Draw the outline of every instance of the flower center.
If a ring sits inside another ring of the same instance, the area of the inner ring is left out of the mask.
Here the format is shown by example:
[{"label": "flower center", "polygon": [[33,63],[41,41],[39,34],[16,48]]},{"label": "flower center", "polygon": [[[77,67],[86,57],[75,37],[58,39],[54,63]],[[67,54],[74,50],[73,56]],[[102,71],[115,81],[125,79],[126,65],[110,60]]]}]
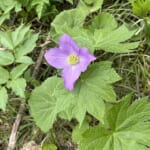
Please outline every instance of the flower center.
[{"label": "flower center", "polygon": [[68,63],[68,64],[73,65],[74,65],[78,63],[79,63],[80,59],[79,58],[76,54],[70,54],[67,59]]}]

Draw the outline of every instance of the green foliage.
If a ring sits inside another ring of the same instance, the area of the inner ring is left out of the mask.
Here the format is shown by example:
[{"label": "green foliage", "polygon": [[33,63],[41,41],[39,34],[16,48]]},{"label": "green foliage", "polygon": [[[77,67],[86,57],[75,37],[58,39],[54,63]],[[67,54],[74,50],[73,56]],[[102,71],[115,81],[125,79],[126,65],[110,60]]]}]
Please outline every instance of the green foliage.
[{"label": "green foliage", "polygon": [[[109,52],[118,53],[122,53],[129,52],[133,49],[134,49],[138,46],[139,42],[129,42],[128,40],[134,35],[135,31],[135,30],[130,31],[125,25],[121,25],[121,26],[117,28],[117,23],[115,19],[111,14],[107,13],[102,13],[98,15],[94,18],[89,26],[85,28],[83,25],[84,25],[84,21],[87,14],[85,13],[81,13],[81,9],[72,9],[74,10],[65,11],[58,15],[57,16],[54,20],[51,25],[52,26],[51,33],[54,40],[55,41],[57,41],[60,36],[65,33],[66,33],[73,37],[76,42],[81,46],[88,47],[91,52],[94,52],[94,50],[103,50]],[[83,15],[79,15],[79,13],[81,14]]]},{"label": "green foliage", "polygon": [[142,18],[146,17],[150,11],[150,0],[130,0],[132,6],[133,12],[134,14]]},{"label": "green foliage", "polygon": [[150,109],[149,111],[150,104],[148,103],[146,98],[136,100],[133,104],[130,105],[131,99],[130,101],[131,97],[129,94],[128,96],[124,97],[119,103],[109,109],[108,110],[106,114],[106,121],[104,127],[103,125],[99,125],[95,127],[88,129],[82,134],[82,138],[79,142],[79,149],[82,150],[87,150],[91,149],[96,150],[128,150],[133,149],[140,150],[144,150],[148,149],[147,146],[150,146],[150,125],[149,121],[150,115]]},{"label": "green foliage", "polygon": [[138,46],[139,42],[130,42],[132,43],[126,42],[126,41],[132,37],[134,35],[135,31],[129,31],[125,25],[123,25],[121,26],[115,30],[110,31],[106,30],[107,28],[103,30],[96,30],[94,33],[95,45],[95,49],[101,49],[109,52],[118,53],[122,53],[129,52],[133,49],[134,49]]},{"label": "green foliage", "polygon": [[[9,96],[6,96],[7,90],[6,92],[7,88],[13,89],[12,90],[15,94],[16,95],[20,97],[25,98],[25,92],[26,84],[26,80],[22,77],[24,72],[29,66],[30,64],[34,64],[33,63],[32,59],[28,56],[25,56],[32,51],[36,44],[36,41],[38,37],[38,34],[33,34],[31,30],[30,31],[30,26],[25,26],[22,24],[14,31],[0,31],[0,42],[3,47],[1,51],[0,52],[0,65],[4,67],[0,67],[0,84],[3,84],[4,88],[2,88],[1,92],[5,93],[4,97],[2,97],[3,100],[1,105],[0,106],[1,109],[5,110],[7,100],[5,99]],[[6,68],[7,66],[7,70]]]},{"label": "green foliage", "polygon": [[[134,97],[140,97],[149,93],[150,89],[149,77],[150,69],[149,53],[150,37],[150,0],[131,0],[127,1],[119,0],[38,0],[0,0],[0,110],[1,108],[0,127],[1,131],[0,136],[0,148],[4,150],[10,136],[10,125],[14,120],[18,112],[20,103],[24,102],[26,106],[23,115],[23,120],[19,128],[19,137],[15,147],[20,150],[22,146],[27,138],[37,141],[43,150],[70,149],[76,149],[76,143],[79,150],[150,150],[150,105],[146,98],[142,98],[135,101],[131,100],[131,95],[128,95],[120,100],[116,100],[120,95],[124,95],[127,91],[135,91]],[[64,87],[63,79],[60,76],[61,69],[56,71],[52,66],[46,68],[46,63],[42,55],[37,59],[41,51],[57,46],[58,40],[64,33],[68,34],[75,40],[79,47],[87,47],[90,52],[94,54],[97,58],[80,77],[76,83],[73,91],[67,91]],[[113,84],[122,78],[116,73],[115,68],[121,75],[124,80],[116,84],[114,89]],[[33,119],[41,130],[48,133],[44,135],[33,123]],[[38,38],[39,38],[37,51],[33,52]],[[31,74],[38,69],[36,78]],[[50,28],[50,39],[46,38]],[[34,65],[33,59],[37,61],[37,65]],[[110,54],[113,53],[127,53],[129,54]],[[131,3],[134,15],[131,12]],[[112,64],[109,60],[114,61],[112,69]],[[28,111],[32,114],[30,118]],[[8,108],[6,108],[9,99]],[[70,139],[72,133],[72,140]],[[59,118],[56,123],[57,117]],[[135,52],[130,54],[129,52]]]},{"label": "green foliage", "polygon": [[75,141],[77,142],[75,143],[80,143],[80,142],[82,139],[82,134],[87,130],[90,128],[88,122],[86,121],[84,121],[82,125],[82,126],[77,125],[73,130],[72,135],[72,140]]},{"label": "green foliage", "polygon": [[4,87],[0,87],[0,108],[4,111],[5,111],[8,97],[7,91]]},{"label": "green foliage", "polygon": [[80,0],[77,7],[78,8],[85,11],[86,12],[88,13],[86,14],[94,12],[99,9],[100,9],[103,3],[103,0]]},{"label": "green foliage", "polygon": [[41,129],[42,131],[46,132],[51,128],[53,124],[56,119],[58,113],[65,110],[70,104],[71,103],[70,96],[69,96],[67,91],[65,90],[63,86],[62,81],[60,78],[53,77],[46,80],[46,81],[42,83],[42,85],[38,87],[33,90],[31,96],[29,100],[30,110],[31,108],[31,114],[34,119],[36,123]]},{"label": "green foliage", "polygon": [[28,68],[28,64],[19,64],[19,65],[12,69],[12,71],[10,73],[10,78],[14,80],[21,76],[26,69]]},{"label": "green foliage", "polygon": [[[116,96],[111,85],[109,85],[119,80],[121,79],[111,67],[111,63],[106,61],[107,62],[102,62],[95,64],[91,65],[86,72],[82,75],[80,80],[77,83],[75,89],[72,94],[73,94],[71,112],[70,111],[68,115],[69,115],[68,119],[71,118],[75,117],[79,122],[80,124],[81,125],[84,119],[86,112],[90,113],[92,115],[103,123],[104,122],[103,117],[104,117],[105,107],[104,100],[108,102],[116,102]],[[107,73],[107,77],[106,75]],[[87,93],[88,91],[88,95]],[[86,104],[85,102],[86,100]]]},{"label": "green foliage", "polygon": [[77,27],[75,26],[81,27],[83,26],[86,15],[86,14],[80,12],[83,12],[78,9],[73,9],[71,10],[67,10],[63,11],[58,15],[56,17],[51,24],[52,28],[52,31],[53,29],[56,33],[61,34],[62,34],[63,30],[65,30],[67,28],[72,28]]},{"label": "green foliage", "polygon": [[34,9],[34,6],[37,13],[39,20],[41,18],[43,13],[44,13],[47,7],[48,4],[49,6],[49,0],[32,0],[31,3],[31,7],[33,7]]},{"label": "green foliage", "polygon": [[15,9],[16,12],[19,12],[21,10],[21,6],[19,2],[16,0],[1,0],[0,3],[0,26],[5,20],[10,18],[10,14],[11,10]]},{"label": "green foliage", "polygon": [[11,88],[12,90],[15,94],[16,95],[22,98],[25,98],[25,92],[26,84],[26,80],[23,78],[16,78],[18,79],[14,79],[7,82],[7,88]]},{"label": "green foliage", "polygon": [[0,67],[0,84],[3,84],[7,82],[9,78],[9,72],[5,69],[2,67]]},{"label": "green foliage", "polygon": [[26,55],[32,51],[36,44],[36,41],[38,37],[38,34],[33,34],[31,30],[30,29],[29,30],[30,26],[26,26],[26,27],[22,24],[14,31],[6,31],[4,32],[0,31],[0,42],[6,49],[5,51],[1,51],[0,54],[0,64],[3,65],[8,65],[13,63],[14,61],[20,63],[26,63],[30,64],[33,63],[32,59],[27,56],[24,55]]},{"label": "green foliage", "polygon": [[104,12],[100,14],[99,14],[92,19],[91,28],[92,29],[105,29],[112,30],[117,28],[118,24],[114,17],[112,17],[114,16],[108,13],[104,13]]},{"label": "green foliage", "polygon": [[12,50],[16,59],[17,56],[17,58],[25,55],[31,52],[35,46],[35,43],[38,37],[38,34],[33,34],[31,30],[29,30],[30,26],[24,26],[23,24],[21,25],[14,31],[8,31],[2,32],[1,30],[0,35],[0,42],[3,46],[9,50]]},{"label": "green foliage", "polygon": [[[56,78],[51,78],[47,80],[39,87],[35,88],[30,98],[29,103],[31,110],[31,115],[33,116],[36,123],[42,130],[46,132],[47,131],[51,128],[58,114],[62,117],[64,117],[68,119],[72,118],[76,118],[80,123],[80,125],[81,125],[85,117],[86,112],[88,112],[102,122],[104,122],[103,118],[104,118],[105,107],[104,100],[108,102],[116,102],[116,96],[111,85],[109,85],[119,80],[121,79],[111,67],[111,63],[109,62],[102,62],[100,63],[94,64],[82,75],[80,80],[77,83],[73,92],[69,92],[64,89],[61,79],[54,77]],[[66,114],[69,111],[68,117]],[[71,108],[71,113],[70,111]]]},{"label": "green foliage", "polygon": [[4,50],[1,50],[0,53],[0,65],[4,66],[12,64],[14,61],[14,57],[12,53],[8,51]]}]

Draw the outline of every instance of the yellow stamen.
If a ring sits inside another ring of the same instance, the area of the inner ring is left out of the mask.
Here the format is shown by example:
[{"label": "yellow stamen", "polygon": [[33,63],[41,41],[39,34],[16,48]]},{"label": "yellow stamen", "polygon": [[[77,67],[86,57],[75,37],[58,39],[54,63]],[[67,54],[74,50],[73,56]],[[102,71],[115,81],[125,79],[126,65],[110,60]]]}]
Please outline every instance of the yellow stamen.
[{"label": "yellow stamen", "polygon": [[77,64],[77,62],[78,64],[80,60],[79,57],[75,54],[70,54],[67,59],[68,64],[73,65]]}]

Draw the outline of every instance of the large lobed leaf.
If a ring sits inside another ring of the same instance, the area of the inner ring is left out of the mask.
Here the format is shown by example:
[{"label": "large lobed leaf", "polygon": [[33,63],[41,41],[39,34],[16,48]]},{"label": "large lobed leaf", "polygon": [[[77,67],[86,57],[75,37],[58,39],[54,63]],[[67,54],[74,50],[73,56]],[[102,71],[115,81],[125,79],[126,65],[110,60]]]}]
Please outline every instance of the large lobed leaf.
[{"label": "large lobed leaf", "polygon": [[[72,94],[73,94],[72,103],[73,101],[72,107],[70,107],[71,111],[70,110],[66,111],[68,118],[69,119],[74,117],[79,121],[80,125],[81,125],[84,119],[86,112],[88,112],[89,113],[102,122],[104,122],[103,117],[104,117],[105,107],[104,100],[108,102],[116,102],[116,96],[114,91],[111,85],[109,85],[119,80],[121,79],[111,67],[111,62],[104,61],[106,62],[102,62],[95,64],[91,65],[86,72],[82,75],[80,80],[78,81]],[[69,111],[69,115],[68,113]]]},{"label": "large lobed leaf", "polygon": [[69,93],[63,88],[62,80],[61,79],[56,77],[52,77],[43,82],[42,85],[33,90],[33,91],[29,100],[30,110],[31,108],[31,114],[35,121],[38,126],[45,132],[46,132],[51,128],[53,124],[56,119],[58,113],[65,110],[70,104],[71,103],[70,96],[66,95]]},{"label": "large lobed leaf", "polygon": [[106,114],[106,122],[105,126],[101,125],[88,129],[82,134],[82,138],[79,142],[79,150],[91,150],[89,149],[96,150],[144,150],[149,149],[150,145],[150,120],[149,122],[150,114],[150,105],[147,101],[147,98],[140,99],[136,100],[133,104],[130,105],[131,101],[130,100],[131,96],[129,95],[125,97],[124,97],[121,101],[110,109],[108,111]]},{"label": "large lobed leaf", "polygon": [[108,102],[116,102],[116,96],[111,85],[109,85],[121,79],[111,67],[111,63],[109,62],[102,62],[100,63],[94,64],[82,75],[80,80],[77,83],[73,92],[69,92],[64,89],[63,84],[61,79],[54,77],[47,80],[39,87],[34,90],[30,98],[29,103],[31,110],[31,114],[33,117],[38,126],[44,131],[48,131],[49,128],[51,128],[58,114],[61,117],[68,119],[75,118],[79,121],[81,126],[87,111],[88,112],[102,122],[104,122],[103,120],[104,116],[105,108],[104,100]]},{"label": "large lobed leaf", "polygon": [[79,45],[80,46],[86,47],[88,48],[90,52],[94,52],[94,50],[103,50],[109,52],[118,53],[122,53],[129,52],[133,49],[134,49],[138,46],[139,42],[130,42],[129,39],[134,35],[135,31],[136,30],[129,30],[125,25],[121,25],[119,28],[115,19],[111,14],[107,13],[102,13],[96,16],[92,21],[91,25],[85,28],[83,26],[85,18],[87,14],[81,13],[81,10],[76,8],[76,9],[65,11],[56,16],[56,17],[52,23],[51,33],[53,40],[57,42],[60,36],[65,33],[69,34]]},{"label": "large lobed leaf", "polygon": [[105,28],[103,30],[99,29],[101,30],[95,30],[94,35],[95,42],[94,45],[95,49],[101,49],[109,52],[120,53],[130,52],[131,50],[136,48],[138,46],[139,42],[127,42],[127,40],[128,40],[134,35],[135,31],[132,31],[128,30],[128,28],[124,25],[123,25],[118,28],[114,30],[108,31],[108,28],[106,31]]}]

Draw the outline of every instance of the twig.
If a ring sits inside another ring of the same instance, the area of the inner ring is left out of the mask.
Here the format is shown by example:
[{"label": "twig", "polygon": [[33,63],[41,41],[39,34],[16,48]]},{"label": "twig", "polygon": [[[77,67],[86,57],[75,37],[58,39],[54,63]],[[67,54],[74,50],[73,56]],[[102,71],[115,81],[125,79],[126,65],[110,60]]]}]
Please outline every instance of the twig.
[{"label": "twig", "polygon": [[41,44],[40,47],[42,48],[36,63],[35,67],[33,71],[32,78],[35,78],[37,75],[39,71],[39,69],[41,65],[45,51],[46,47],[50,42],[50,35],[48,35],[46,39],[45,43]]},{"label": "twig", "polygon": [[20,121],[21,123],[22,113],[23,113],[25,109],[25,105],[23,102],[20,106],[19,111],[18,113],[15,121],[12,128],[11,135],[10,136],[8,145],[7,150],[14,150],[17,138],[17,131],[19,127]]}]

